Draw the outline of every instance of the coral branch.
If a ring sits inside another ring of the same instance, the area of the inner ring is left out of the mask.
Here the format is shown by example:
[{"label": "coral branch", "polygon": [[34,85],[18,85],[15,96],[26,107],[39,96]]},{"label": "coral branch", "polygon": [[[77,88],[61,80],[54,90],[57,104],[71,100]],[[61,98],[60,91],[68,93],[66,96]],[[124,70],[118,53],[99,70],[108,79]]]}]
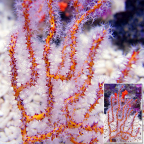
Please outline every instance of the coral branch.
[{"label": "coral branch", "polygon": [[123,82],[125,77],[128,76],[129,73],[131,69],[133,64],[137,64],[136,63],[139,59],[139,52],[141,51],[133,51],[133,52],[130,58],[128,58],[128,62],[125,64],[125,68],[122,70],[120,75],[118,79],[117,78],[117,83],[122,83]]}]

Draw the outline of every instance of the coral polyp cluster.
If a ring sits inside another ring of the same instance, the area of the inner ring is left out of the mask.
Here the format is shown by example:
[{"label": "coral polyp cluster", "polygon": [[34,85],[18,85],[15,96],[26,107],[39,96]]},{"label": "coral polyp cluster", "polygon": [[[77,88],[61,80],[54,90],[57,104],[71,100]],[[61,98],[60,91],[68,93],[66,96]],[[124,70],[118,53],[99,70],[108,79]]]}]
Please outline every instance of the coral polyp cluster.
[{"label": "coral polyp cluster", "polygon": [[[78,4],[84,1],[73,0],[71,3],[76,10],[72,19],[66,26],[65,31],[62,33],[58,1],[48,0],[24,0],[16,2],[16,9],[18,16],[18,26],[11,35],[8,49],[10,60],[10,65],[11,85],[13,89],[15,99],[20,116],[20,122],[19,126],[21,134],[23,144],[40,142],[51,143],[58,143],[62,142],[67,144],[72,143],[78,144],[79,143],[83,144],[87,143],[91,144],[96,143],[103,143],[104,125],[102,118],[99,114],[103,112],[103,86],[106,81],[104,77],[98,77],[97,73],[98,69],[96,67],[97,61],[103,53],[103,50],[107,45],[109,41],[109,28],[104,25],[96,27],[86,46],[81,42],[80,37],[82,26],[88,20],[97,18],[103,14],[109,7],[109,0],[103,0],[89,1],[87,8],[81,9]],[[111,80],[107,81],[120,82],[118,83],[124,82],[131,70],[133,64],[136,64],[139,59],[139,50],[133,50],[131,56],[125,60],[127,60],[124,66],[124,69],[119,70],[120,74]],[[46,29],[42,30],[48,33],[45,39],[44,43],[40,43],[37,38],[38,34],[37,28],[44,19]],[[39,95],[41,103],[38,106],[36,103],[31,105],[29,99],[34,95]],[[58,49],[52,41],[57,37],[62,37],[60,45]],[[43,13],[44,12],[45,17],[43,20]],[[38,18],[42,16],[42,20]]]}]

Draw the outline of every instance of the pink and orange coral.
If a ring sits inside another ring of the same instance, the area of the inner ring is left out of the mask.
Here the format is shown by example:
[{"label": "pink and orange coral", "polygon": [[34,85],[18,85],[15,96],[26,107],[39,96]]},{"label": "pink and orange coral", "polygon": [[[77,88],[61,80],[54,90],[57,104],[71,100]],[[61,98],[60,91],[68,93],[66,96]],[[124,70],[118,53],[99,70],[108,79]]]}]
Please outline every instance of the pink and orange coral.
[{"label": "pink and orange coral", "polygon": [[[80,144],[89,143],[89,144],[98,143],[103,143],[104,124],[103,123],[99,116],[99,112],[103,111],[103,91],[104,79],[102,82],[96,74],[96,70],[94,67],[99,56],[102,55],[102,51],[106,46],[109,40],[109,29],[102,26],[95,28],[94,34],[91,38],[91,40],[86,48],[80,42],[79,37],[82,26],[85,22],[92,18],[93,19],[98,18],[109,6],[109,1],[105,0],[89,1],[89,3],[85,9],[80,9],[76,3],[84,3],[84,1],[73,0],[71,3],[76,9],[76,14],[68,24],[63,36],[60,48],[56,49],[52,39],[54,39],[61,36],[61,26],[59,14],[58,1],[48,0],[24,0],[22,1],[16,1],[16,10],[18,14],[18,25],[14,32],[11,35],[10,43],[8,49],[10,58],[11,76],[11,84],[20,114],[20,123],[19,127],[21,132],[22,140],[23,144],[39,142],[59,143],[60,142]],[[133,64],[137,62],[139,51],[134,51],[128,60],[126,67],[116,79],[114,80],[118,82],[123,82],[125,77],[127,76]],[[41,44],[37,39],[37,28],[39,24],[39,17],[44,11],[46,29],[43,30],[49,32],[45,40],[45,44]],[[40,105],[30,105],[29,98],[35,94],[39,94],[41,101]]]}]

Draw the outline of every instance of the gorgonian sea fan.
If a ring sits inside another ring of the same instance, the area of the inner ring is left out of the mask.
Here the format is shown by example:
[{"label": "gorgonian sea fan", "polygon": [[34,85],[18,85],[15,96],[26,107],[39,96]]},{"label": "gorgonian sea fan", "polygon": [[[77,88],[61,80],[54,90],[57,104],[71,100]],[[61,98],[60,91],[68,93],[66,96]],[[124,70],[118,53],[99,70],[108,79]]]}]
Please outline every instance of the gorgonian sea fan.
[{"label": "gorgonian sea fan", "polygon": [[[24,0],[22,1],[16,1],[16,9],[18,16],[18,26],[11,35],[10,39],[10,43],[8,47],[10,59],[11,75],[11,86],[13,87],[14,95],[19,111],[21,121],[19,125],[23,143],[33,143],[42,141],[51,143],[53,142],[58,143],[61,141],[67,143],[96,143],[98,142],[103,143],[103,133],[104,125],[102,119],[99,115],[103,110],[103,90],[104,78],[98,77],[95,65],[104,48],[106,47],[109,42],[108,35],[109,37],[109,28],[105,28],[105,25],[94,28],[94,32],[90,37],[89,43],[83,45],[81,40],[79,39],[81,31],[80,31],[84,23],[88,20],[98,18],[109,6],[109,1],[103,0],[91,1],[88,5],[87,9],[80,10],[77,4],[74,6],[77,11],[71,20],[66,26],[60,47],[57,50],[55,47],[56,45],[52,43],[53,39],[61,36],[61,27],[58,4],[59,1],[47,0]],[[128,60],[126,69],[122,70],[119,76],[112,80],[114,82],[122,82],[129,72],[132,64],[138,60],[137,56],[139,52],[134,51],[132,55]],[[41,14],[45,14],[45,27],[44,32],[48,32],[44,43],[40,43],[37,38],[37,28],[39,25]],[[40,104],[32,103],[32,102],[36,94],[40,96]],[[75,3],[81,3],[84,1],[72,1]]]}]

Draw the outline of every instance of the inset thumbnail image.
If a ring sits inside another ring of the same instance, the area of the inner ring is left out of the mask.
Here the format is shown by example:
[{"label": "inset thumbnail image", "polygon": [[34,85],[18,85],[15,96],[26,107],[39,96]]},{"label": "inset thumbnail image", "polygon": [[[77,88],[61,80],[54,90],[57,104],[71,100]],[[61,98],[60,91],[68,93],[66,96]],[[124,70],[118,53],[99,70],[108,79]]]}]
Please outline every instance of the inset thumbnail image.
[{"label": "inset thumbnail image", "polygon": [[104,111],[106,118],[105,117],[104,132],[104,143],[114,142],[115,143],[125,142],[126,143],[142,143],[142,84],[104,84]]}]

